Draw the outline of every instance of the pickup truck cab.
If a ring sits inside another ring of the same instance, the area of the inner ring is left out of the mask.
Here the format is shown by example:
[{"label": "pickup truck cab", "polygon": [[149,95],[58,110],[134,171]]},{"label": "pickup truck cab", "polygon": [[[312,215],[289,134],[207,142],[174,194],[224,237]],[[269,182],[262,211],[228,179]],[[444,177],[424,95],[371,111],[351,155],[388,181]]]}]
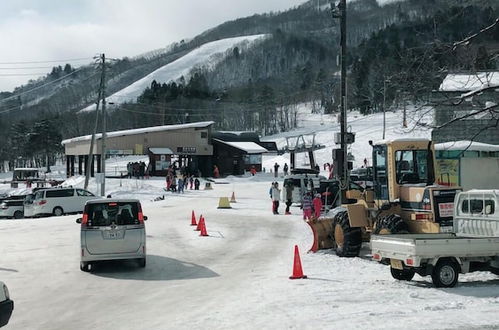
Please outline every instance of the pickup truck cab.
[{"label": "pickup truck cab", "polygon": [[489,271],[499,276],[499,190],[472,190],[465,192],[460,192],[455,196],[454,209],[453,233],[392,235],[374,235],[371,239],[371,246],[373,259],[379,261],[389,261],[392,276],[396,279],[410,281],[416,273],[422,276],[431,275],[433,284],[437,287],[452,287],[457,284],[459,273],[465,273],[477,271]]}]

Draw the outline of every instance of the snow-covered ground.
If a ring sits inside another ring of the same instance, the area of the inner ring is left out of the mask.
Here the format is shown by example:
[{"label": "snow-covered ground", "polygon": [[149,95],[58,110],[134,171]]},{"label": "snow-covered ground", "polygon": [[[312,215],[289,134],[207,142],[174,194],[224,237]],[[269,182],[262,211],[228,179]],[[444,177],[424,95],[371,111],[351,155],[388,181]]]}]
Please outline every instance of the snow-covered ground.
[{"label": "snow-covered ground", "polygon": [[[15,309],[8,329],[222,329],[272,328],[321,329],[478,329],[499,327],[499,321],[496,316],[499,311],[499,278],[487,273],[474,273],[461,276],[459,287],[451,289],[434,289],[429,278],[416,277],[412,282],[399,282],[391,278],[388,267],[371,261],[366,246],[362,258],[342,259],[327,251],[314,254],[306,253],[312,242],[311,231],[302,220],[297,207],[293,207],[291,216],[271,214],[268,189],[273,177],[260,175],[254,178],[227,178],[214,185],[214,190],[188,191],[182,195],[163,192],[163,179],[146,180],[128,195],[142,198],[144,213],[149,217],[147,224],[148,266],[141,270],[133,264],[121,263],[103,264],[91,274],[79,271],[79,225],[75,224],[76,215],[49,218],[0,221],[0,279],[6,282],[15,301]],[[292,271],[293,247],[299,244],[306,280],[289,280]],[[206,218],[209,237],[200,237],[190,225],[191,210]],[[108,180],[110,191],[126,190],[136,184],[131,180]],[[231,196],[234,190],[237,201],[231,209],[217,209],[219,196]],[[152,196],[165,194],[165,200],[150,202]]]},{"label": "snow-covered ground", "polygon": [[[107,179],[107,192],[115,197],[140,198],[147,221],[148,265],[143,270],[130,263],[109,263],[101,265],[92,274],[79,271],[79,227],[75,222],[77,215],[36,219],[0,220],[0,280],[6,282],[15,301],[15,309],[8,329],[272,329],[499,329],[499,277],[483,272],[461,275],[459,286],[449,289],[435,289],[430,278],[416,276],[410,283],[393,280],[388,267],[370,260],[368,245],[364,246],[360,258],[342,259],[330,251],[306,254],[312,243],[312,234],[307,224],[302,221],[299,208],[293,207],[291,216],[272,214],[268,190],[274,178],[270,173],[261,173],[254,177],[232,177],[216,180],[213,190],[187,191],[182,195],[163,191],[164,178],[152,178],[148,180],[122,179]],[[308,114],[305,106],[300,110],[301,124],[297,131],[270,137],[282,145],[286,136],[316,132],[318,142],[328,147],[316,153],[319,163],[330,162],[333,133],[339,126],[332,117]],[[350,124],[357,135],[352,151],[358,162],[370,156],[368,141],[382,138],[382,115],[363,117],[352,114]],[[429,130],[402,131],[400,114],[388,112],[387,117],[387,138],[415,136],[429,137]],[[288,280],[292,272],[293,248],[295,244],[299,245],[304,271],[308,278],[303,280]],[[209,237],[200,237],[189,224],[192,209],[206,218]],[[237,200],[232,209],[217,209],[219,197],[230,196],[233,191]],[[110,159],[106,166],[122,167],[130,158]],[[276,160],[283,164],[287,157],[265,157],[265,167],[270,168]],[[82,187],[83,177],[74,177],[64,183]],[[95,192],[99,189],[92,179],[89,189]],[[9,190],[9,186],[0,184],[0,192]],[[416,111],[411,111],[409,118],[416,118]]]},{"label": "snow-covered ground", "polygon": [[[187,81],[190,71],[196,67],[202,66],[211,68],[224,59],[225,53],[228,49],[245,43],[249,44],[265,37],[265,35],[252,35],[247,36],[228,38],[222,39],[204,44],[178,59],[154,71],[143,78],[138,80],[132,84],[108,97],[106,101],[118,104],[129,102],[135,102],[138,96],[140,96],[146,88],[150,87],[154,80],[159,83],[167,83],[171,81],[175,81],[183,76]],[[82,110],[83,111],[95,110],[95,104]]]}]

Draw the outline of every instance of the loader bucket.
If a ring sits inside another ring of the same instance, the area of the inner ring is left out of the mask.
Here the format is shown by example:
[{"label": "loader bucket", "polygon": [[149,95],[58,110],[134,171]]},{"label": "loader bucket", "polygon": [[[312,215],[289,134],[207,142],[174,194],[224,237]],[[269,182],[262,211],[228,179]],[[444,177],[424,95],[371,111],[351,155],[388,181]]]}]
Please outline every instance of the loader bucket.
[{"label": "loader bucket", "polygon": [[333,218],[321,218],[319,219],[312,219],[307,221],[311,228],[314,236],[314,242],[312,247],[309,251],[315,252],[321,249],[329,249],[334,247],[335,245],[333,233]]}]

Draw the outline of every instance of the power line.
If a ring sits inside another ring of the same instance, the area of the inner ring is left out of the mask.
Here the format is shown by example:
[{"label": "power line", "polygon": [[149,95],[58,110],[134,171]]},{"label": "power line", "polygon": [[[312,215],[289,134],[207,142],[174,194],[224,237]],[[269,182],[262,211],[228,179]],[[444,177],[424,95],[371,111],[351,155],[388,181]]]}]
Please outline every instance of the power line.
[{"label": "power line", "polygon": [[55,68],[52,66],[43,66],[39,67],[0,67],[0,70],[17,70],[34,69],[48,69]]},{"label": "power line", "polygon": [[0,62],[0,65],[8,65],[27,64],[47,63],[67,62],[74,61],[92,60],[94,58],[90,57],[91,58],[85,57],[87,58],[77,58],[69,59],[55,60],[37,61],[33,61],[13,62]]},{"label": "power line", "polygon": [[8,77],[13,76],[41,76],[49,74],[46,72],[41,72],[39,73],[8,73],[4,74],[0,73],[0,76]]},{"label": "power line", "polygon": [[49,85],[53,84],[66,78],[82,70],[82,68],[80,68],[68,74],[50,82],[43,84],[27,91],[22,92],[11,96],[0,100],[0,104],[1,103],[8,100],[17,98],[18,97],[29,93]]}]

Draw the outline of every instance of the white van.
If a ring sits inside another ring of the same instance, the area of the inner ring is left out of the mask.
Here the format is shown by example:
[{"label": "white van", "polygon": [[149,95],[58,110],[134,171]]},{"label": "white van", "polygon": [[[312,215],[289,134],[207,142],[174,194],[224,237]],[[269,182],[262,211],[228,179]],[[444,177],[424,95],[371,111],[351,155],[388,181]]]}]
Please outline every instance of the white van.
[{"label": "white van", "polygon": [[51,189],[45,189],[36,192],[33,203],[33,216],[51,215],[60,216],[69,213],[76,213],[83,212],[85,204],[88,200],[101,199],[87,190],[76,188],[53,188]]},{"label": "white van", "polygon": [[301,204],[303,196],[307,191],[316,190],[320,188],[320,182],[326,180],[326,177],[316,174],[308,174],[293,174],[286,176],[285,175],[282,192],[283,200],[286,200],[285,196],[286,192],[285,187],[288,183],[293,185],[292,199],[292,203]]}]

